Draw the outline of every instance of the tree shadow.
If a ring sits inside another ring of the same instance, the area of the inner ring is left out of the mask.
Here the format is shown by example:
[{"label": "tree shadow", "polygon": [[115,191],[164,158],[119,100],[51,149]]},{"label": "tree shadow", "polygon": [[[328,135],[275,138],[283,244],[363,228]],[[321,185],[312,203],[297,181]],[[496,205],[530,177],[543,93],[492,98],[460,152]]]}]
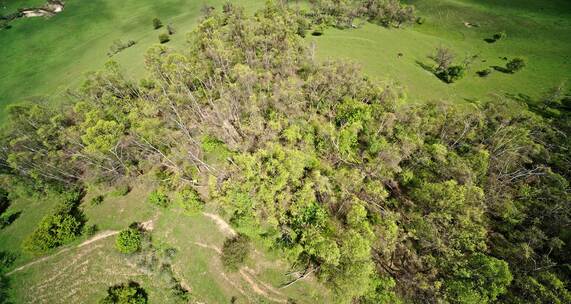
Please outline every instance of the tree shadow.
[{"label": "tree shadow", "polygon": [[484,41],[490,44],[492,44],[496,42],[497,40],[493,38],[485,38]]},{"label": "tree shadow", "polygon": [[512,74],[512,71],[504,67],[498,66],[492,66],[493,69],[500,72],[507,74]]},{"label": "tree shadow", "polygon": [[427,71],[434,74],[435,72],[435,70],[433,66],[422,62],[418,60],[416,60],[415,63],[419,66],[426,71]]}]

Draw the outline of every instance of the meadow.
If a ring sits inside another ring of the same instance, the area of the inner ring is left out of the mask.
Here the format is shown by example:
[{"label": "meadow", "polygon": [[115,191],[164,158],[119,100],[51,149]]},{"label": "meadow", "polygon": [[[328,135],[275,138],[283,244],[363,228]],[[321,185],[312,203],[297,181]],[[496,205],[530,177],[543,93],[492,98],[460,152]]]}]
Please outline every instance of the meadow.
[{"label": "meadow", "polygon": [[[357,29],[327,29],[321,37],[309,36],[308,40],[315,43],[317,57],[323,60],[343,58],[359,63],[368,75],[382,81],[395,82],[403,87],[409,101],[420,102],[443,99],[452,101],[481,100],[490,94],[521,94],[536,98],[550,88],[568,80],[571,72],[571,3],[567,1],[532,1],[528,0],[506,1],[411,0],[406,2],[414,5],[425,22],[401,29],[390,29],[369,23],[364,23]],[[476,56],[465,78],[453,84],[444,83],[423,68],[420,64],[431,64],[429,57],[437,47],[449,47],[456,55],[458,64],[468,57]],[[520,56],[527,59],[529,65],[522,71],[513,75],[494,71],[488,77],[479,77],[476,72],[492,66],[503,66],[506,62],[505,57],[509,59]],[[484,39],[504,30],[508,37],[494,43],[488,43]],[[465,22],[476,26],[467,27]]]}]

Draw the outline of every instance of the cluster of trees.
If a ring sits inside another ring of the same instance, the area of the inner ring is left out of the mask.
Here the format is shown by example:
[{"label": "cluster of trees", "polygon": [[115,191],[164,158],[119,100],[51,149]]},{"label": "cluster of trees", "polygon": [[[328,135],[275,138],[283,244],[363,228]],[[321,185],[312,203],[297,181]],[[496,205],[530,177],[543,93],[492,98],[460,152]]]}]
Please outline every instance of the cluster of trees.
[{"label": "cluster of trees", "polygon": [[[375,303],[384,302],[526,303],[531,299],[537,303],[564,303],[570,301],[569,234],[569,140],[561,130],[569,132],[569,94],[563,88],[550,95],[540,108],[532,111],[522,102],[499,97],[490,102],[460,105],[443,103],[403,104],[400,89],[367,79],[356,66],[342,62],[315,62],[303,41],[304,15],[280,3],[270,2],[252,17],[245,17],[243,10],[228,3],[221,12],[209,10],[191,36],[186,55],[159,45],[150,49],[144,58],[150,76],[137,83],[123,77],[114,63],[108,64],[106,70],[90,75],[81,90],[71,96],[72,102],[57,109],[40,104],[12,106],[9,110],[9,126],[2,135],[1,161],[13,172],[38,183],[61,183],[71,185],[149,173],[158,168],[168,176],[169,189],[178,192],[198,184],[209,187],[209,199],[217,202],[231,215],[233,224],[278,250],[306,274],[313,273],[333,290],[339,302]],[[196,192],[184,192],[184,200],[197,201]],[[155,200],[160,206],[164,200],[157,194]]]},{"label": "cluster of trees", "polygon": [[357,18],[361,18],[381,25],[387,27],[400,27],[415,22],[416,18],[414,6],[403,4],[398,0],[311,0],[312,9],[309,15],[315,24],[324,24],[329,26],[348,27],[354,27],[353,21]]}]

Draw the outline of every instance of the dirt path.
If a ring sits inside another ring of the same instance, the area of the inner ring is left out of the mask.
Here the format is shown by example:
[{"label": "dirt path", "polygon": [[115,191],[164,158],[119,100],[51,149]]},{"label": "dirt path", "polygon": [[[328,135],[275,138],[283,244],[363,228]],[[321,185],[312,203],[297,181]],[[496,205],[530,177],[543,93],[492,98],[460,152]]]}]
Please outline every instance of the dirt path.
[{"label": "dirt path", "polygon": [[[85,241],[74,247],[65,248],[51,255],[43,257],[37,260],[30,262],[19,267],[5,274],[8,276],[14,273],[21,271],[30,267],[36,264],[44,262],[61,254],[73,249],[81,248],[88,245],[103,239],[105,239],[115,235],[119,233],[120,231],[107,230],[99,233]],[[143,230],[150,231],[154,228],[154,220],[151,220],[140,223],[139,225]]]},{"label": "dirt path", "polygon": [[203,212],[203,215],[210,218],[211,219],[215,222],[221,231],[231,236],[233,236],[237,235],[236,231],[222,218],[218,215],[210,213]]},{"label": "dirt path", "polygon": [[[255,271],[245,266],[239,269],[239,274],[255,293],[273,302],[282,303],[287,303],[286,296],[275,288],[269,284],[256,279],[256,275]],[[203,215],[213,220],[221,231],[229,236],[233,236],[237,235],[236,231],[225,221],[219,215],[204,212]],[[218,255],[222,255],[222,251],[219,247],[199,242],[193,242],[197,246],[215,251]],[[221,275],[226,278],[226,274],[222,272]],[[245,293],[241,290],[238,290],[243,294]]]}]

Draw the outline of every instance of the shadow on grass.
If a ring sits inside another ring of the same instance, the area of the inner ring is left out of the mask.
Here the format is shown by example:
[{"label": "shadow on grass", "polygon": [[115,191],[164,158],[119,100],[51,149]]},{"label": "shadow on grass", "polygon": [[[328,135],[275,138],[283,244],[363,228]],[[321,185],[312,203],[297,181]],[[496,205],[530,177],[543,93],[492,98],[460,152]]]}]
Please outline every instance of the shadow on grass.
[{"label": "shadow on grass", "polygon": [[427,71],[433,74],[435,73],[435,70],[433,66],[422,62],[418,60],[416,60],[415,63],[419,66],[426,71]]},{"label": "shadow on grass", "polygon": [[500,72],[507,74],[512,74],[514,73],[510,70],[504,67],[498,66],[492,66],[493,69]]}]

